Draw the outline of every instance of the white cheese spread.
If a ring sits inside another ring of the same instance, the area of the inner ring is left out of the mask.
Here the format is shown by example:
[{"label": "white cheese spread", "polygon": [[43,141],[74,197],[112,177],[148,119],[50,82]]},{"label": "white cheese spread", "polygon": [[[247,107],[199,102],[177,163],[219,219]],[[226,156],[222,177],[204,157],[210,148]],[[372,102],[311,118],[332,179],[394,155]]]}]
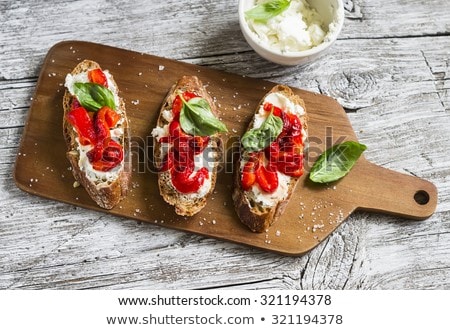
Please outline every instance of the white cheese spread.
[{"label": "white cheese spread", "polygon": [[[292,0],[288,8],[280,14],[267,20],[267,22],[258,21],[251,19],[247,19],[247,23],[250,29],[257,37],[261,44],[277,52],[281,53],[296,52],[310,49],[322,43],[326,37],[327,33],[324,28],[324,24],[322,19],[315,9],[310,6],[305,0]],[[256,0],[255,5],[265,2],[266,0]]]}]

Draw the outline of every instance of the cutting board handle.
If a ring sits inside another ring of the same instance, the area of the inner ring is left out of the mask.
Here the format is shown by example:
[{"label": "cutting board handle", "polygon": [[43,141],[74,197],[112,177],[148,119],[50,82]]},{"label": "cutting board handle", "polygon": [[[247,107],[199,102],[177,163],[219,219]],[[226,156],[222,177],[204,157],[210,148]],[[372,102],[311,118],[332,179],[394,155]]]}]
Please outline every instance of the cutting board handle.
[{"label": "cutting board handle", "polygon": [[361,166],[358,166],[359,171],[363,171],[365,182],[360,182],[364,187],[364,192],[361,196],[358,209],[387,213],[405,218],[420,220],[426,219],[432,215],[436,208],[438,195],[436,186],[432,183],[423,179],[414,176],[401,173],[378,166],[364,159],[361,159]]}]

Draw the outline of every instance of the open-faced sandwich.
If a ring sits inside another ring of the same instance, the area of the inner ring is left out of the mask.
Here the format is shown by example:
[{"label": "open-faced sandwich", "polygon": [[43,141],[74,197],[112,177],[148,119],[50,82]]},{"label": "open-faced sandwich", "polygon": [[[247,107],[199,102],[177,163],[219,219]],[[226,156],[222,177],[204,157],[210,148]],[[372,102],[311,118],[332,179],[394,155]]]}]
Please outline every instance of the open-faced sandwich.
[{"label": "open-faced sandwich", "polygon": [[241,221],[254,232],[262,232],[269,228],[283,212],[299,179],[304,170],[304,153],[307,136],[307,120],[305,105],[302,99],[293,93],[289,86],[277,85],[266,94],[257,107],[255,115],[246,132],[241,139],[241,157],[236,163],[234,174],[234,182],[233,199],[236,211]]},{"label": "open-faced sandwich", "polygon": [[175,83],[168,93],[162,105],[156,127],[152,132],[154,139],[154,154],[155,164],[158,171],[158,181],[160,193],[164,200],[171,205],[175,205],[175,212],[180,215],[191,216],[197,213],[206,205],[207,199],[214,189],[216,180],[218,163],[222,157],[222,153],[219,133],[227,131],[225,124],[216,117],[216,106],[200,80],[195,76],[184,76]]},{"label": "open-faced sandwich", "polygon": [[66,155],[71,164],[72,172],[76,181],[84,187],[92,199],[102,208],[111,209],[125,197],[127,192],[131,173],[131,153],[129,152],[128,123],[123,100],[119,96],[118,86],[109,71],[101,69],[98,63],[90,60],[85,60],[80,63],[66,76],[65,83],[66,91],[63,98],[63,133],[68,149]]}]

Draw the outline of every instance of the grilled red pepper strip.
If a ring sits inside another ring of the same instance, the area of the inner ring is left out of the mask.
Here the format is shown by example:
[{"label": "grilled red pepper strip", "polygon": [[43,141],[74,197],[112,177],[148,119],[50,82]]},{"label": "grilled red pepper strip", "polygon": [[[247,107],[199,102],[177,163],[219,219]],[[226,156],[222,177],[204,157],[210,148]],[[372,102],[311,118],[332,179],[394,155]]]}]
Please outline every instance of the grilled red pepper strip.
[{"label": "grilled red pepper strip", "polygon": [[110,138],[110,134],[109,127],[105,119],[105,117],[108,107],[102,107],[97,113],[94,119],[94,128],[97,138],[96,142],[93,149],[89,151],[87,155],[91,163],[97,162],[102,159],[103,152],[105,147],[109,144]]},{"label": "grilled red pepper strip", "polygon": [[115,127],[118,122],[121,118],[121,117],[117,112],[106,106],[105,106],[98,111],[102,111],[103,108],[106,108],[104,117],[106,122],[109,127],[110,128]]},{"label": "grilled red pepper strip", "polygon": [[275,106],[271,103],[267,102],[263,105],[263,109],[268,112],[271,112],[273,109],[273,115],[280,117],[281,117],[282,112],[283,112],[281,108]]},{"label": "grilled red pepper strip", "polygon": [[278,185],[278,176],[276,170],[274,170],[270,168],[265,167],[263,163],[260,161],[255,173],[256,173],[256,180],[263,191],[271,193],[275,191],[277,189]]},{"label": "grilled red pepper strip", "polygon": [[279,155],[277,162],[277,168],[280,172],[293,177],[300,177],[303,173],[303,155],[301,154],[287,152],[281,151]]},{"label": "grilled red pepper strip", "polygon": [[110,170],[117,166],[123,159],[123,150],[122,146],[113,140],[109,140],[109,141],[105,148],[102,150],[100,159],[96,161],[92,162],[93,168],[96,170],[105,172]]},{"label": "grilled red pepper strip", "polygon": [[105,87],[108,87],[108,84],[107,79],[104,73],[101,69],[95,69],[88,71],[88,78],[90,82],[95,83],[101,85]]},{"label": "grilled red pepper strip", "polygon": [[208,179],[209,175],[208,168],[204,167],[197,171],[194,176],[191,176],[192,172],[190,171],[178,171],[174,166],[171,171],[172,183],[176,189],[182,193],[193,193],[198,191],[203,184],[205,179]]},{"label": "grilled red pepper strip", "polygon": [[[183,106],[183,102],[178,94],[174,99],[172,103],[172,112],[174,117],[176,117],[180,113]],[[183,98],[186,102],[195,97],[199,97],[196,94],[188,91],[186,91],[182,93],[183,97]]]},{"label": "grilled red pepper strip", "polygon": [[77,131],[81,145],[95,144],[97,140],[97,136],[94,129],[92,120],[88,113],[86,109],[80,106],[80,107],[75,108],[68,112],[66,118],[68,121]]},{"label": "grilled red pepper strip", "polygon": [[256,159],[250,159],[250,160],[246,162],[243,168],[242,173],[241,183],[242,189],[246,191],[251,189],[251,188],[256,181],[256,174],[255,172],[258,165],[258,160]]}]

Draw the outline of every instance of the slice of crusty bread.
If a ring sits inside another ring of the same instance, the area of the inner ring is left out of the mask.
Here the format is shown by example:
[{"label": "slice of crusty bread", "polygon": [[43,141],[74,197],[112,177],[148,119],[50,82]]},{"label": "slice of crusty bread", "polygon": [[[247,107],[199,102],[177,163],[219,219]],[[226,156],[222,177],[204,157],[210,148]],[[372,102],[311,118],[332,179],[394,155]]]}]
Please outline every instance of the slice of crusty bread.
[{"label": "slice of crusty bread", "polygon": [[[119,97],[119,103],[116,107],[116,112],[120,114],[124,119],[121,124],[124,130],[124,135],[120,142],[124,149],[124,165],[116,180],[109,182],[105,182],[100,179],[92,181],[87,177],[86,172],[80,169],[79,162],[79,153],[78,149],[79,145],[76,140],[77,136],[76,130],[70,125],[66,119],[66,115],[70,110],[74,98],[66,89],[63,99],[63,107],[64,111],[63,122],[63,133],[68,149],[66,155],[71,165],[73,175],[76,181],[84,187],[92,199],[101,207],[107,209],[111,209],[121,201],[127,194],[128,189],[131,176],[131,160],[130,143],[128,127],[128,120],[126,114],[125,104],[122,98]],[[94,69],[100,68],[99,64],[90,60],[84,60],[77,65],[71,73],[73,75]],[[118,92],[117,83],[113,80],[110,82],[113,83]]]},{"label": "slice of crusty bread", "polygon": [[[184,216],[191,216],[199,212],[207,204],[207,199],[214,189],[217,176],[217,167],[222,156],[221,143],[219,137],[219,133],[211,136],[210,140],[205,151],[209,154],[210,162],[212,165],[212,171],[210,172],[211,180],[211,185],[209,191],[202,197],[195,196],[195,194],[183,194],[176,190],[171,183],[171,176],[170,171],[160,171],[158,174],[158,182],[160,193],[164,200],[169,204],[174,206],[177,214]],[[190,91],[205,99],[209,104],[213,113],[217,116],[217,109],[213,100],[206,90],[199,78],[195,76],[183,76],[173,85],[167,94],[165,99],[162,105],[157,123],[157,127],[161,128],[170,123],[162,116],[163,111],[167,110],[171,111],[173,102],[178,92]],[[160,168],[162,163],[163,157],[161,154],[161,145],[155,137],[153,142],[154,150],[154,160],[156,168]]]},{"label": "slice of crusty bread", "polygon": [[[252,198],[252,194],[243,191],[241,187],[241,163],[239,159],[235,164],[234,177],[234,183],[232,196],[236,211],[242,223],[249,227],[252,232],[263,232],[269,228],[282,214],[286,207],[298,181],[299,177],[291,177],[290,180],[288,192],[286,197],[278,202],[272,207],[268,207],[261,204]],[[260,103],[256,109],[256,113],[262,104],[267,95],[271,93],[280,93],[286,96],[295,104],[301,105],[306,110],[304,102],[298,95],[294,94],[289,87],[282,85],[278,85],[274,87],[262,98]],[[307,115],[299,117],[304,130],[307,132]],[[250,130],[253,126],[253,119],[248,128]],[[299,152],[304,152],[304,149]]]}]

